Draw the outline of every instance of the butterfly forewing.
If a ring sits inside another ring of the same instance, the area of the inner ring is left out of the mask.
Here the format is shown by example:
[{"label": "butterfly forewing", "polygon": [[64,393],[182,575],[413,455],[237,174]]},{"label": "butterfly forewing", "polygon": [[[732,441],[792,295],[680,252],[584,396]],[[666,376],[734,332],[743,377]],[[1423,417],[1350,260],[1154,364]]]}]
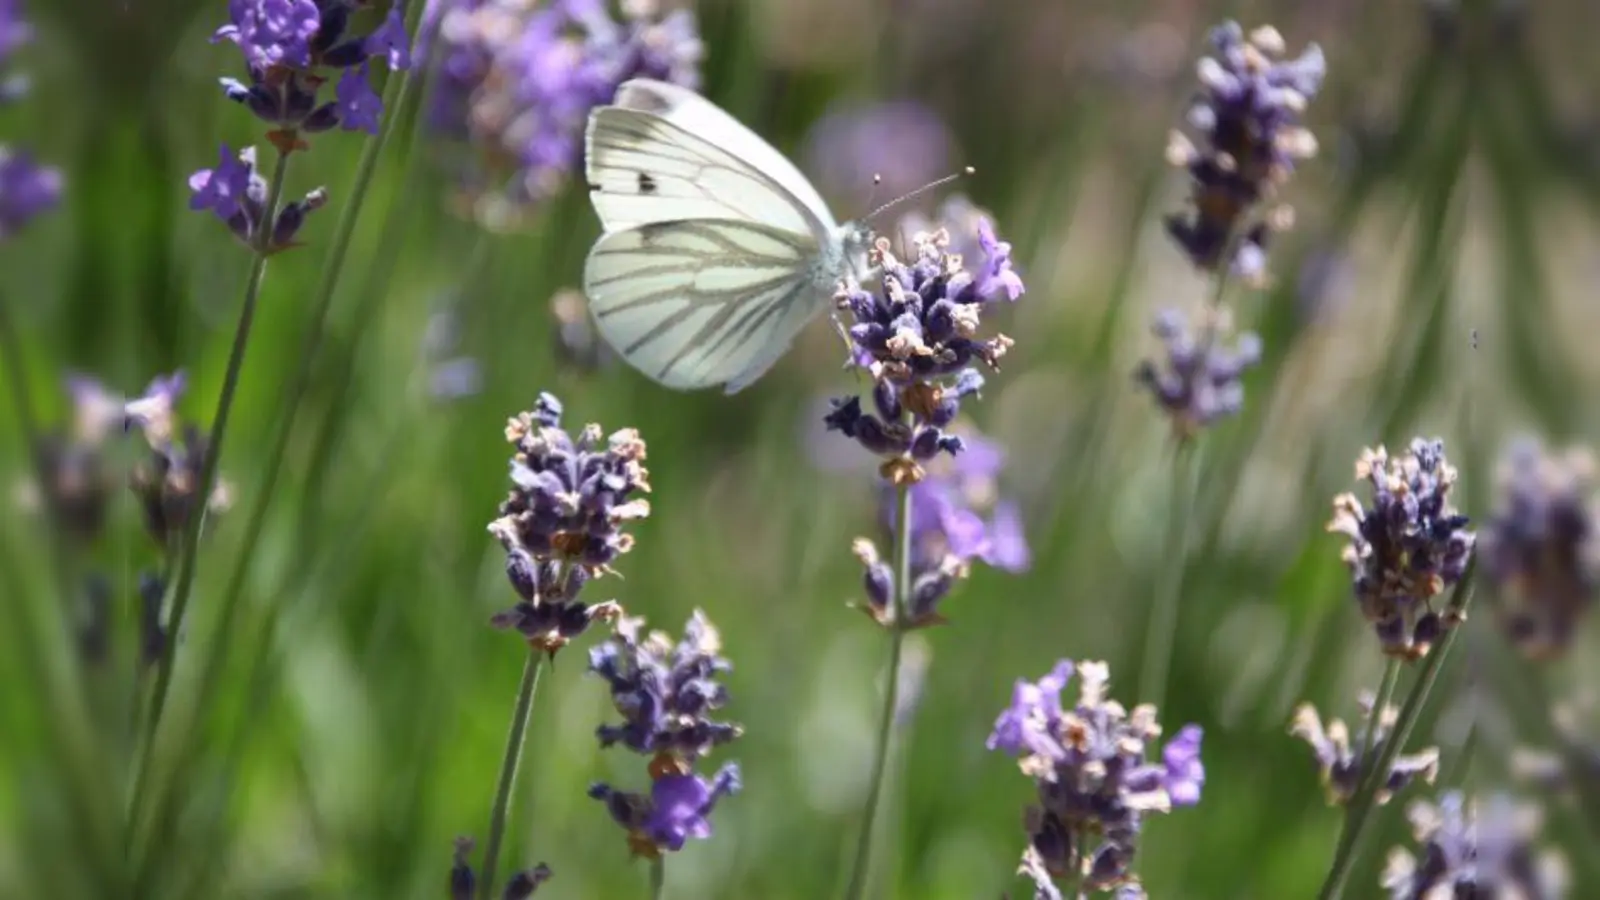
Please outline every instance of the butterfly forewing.
[{"label": "butterfly forewing", "polygon": [[729,390],[742,387],[772,364],[801,328],[825,306],[826,295],[815,282],[811,262],[819,252],[815,239],[757,222],[707,219],[650,224],[608,233],[597,242],[586,263],[585,285],[599,333],[632,365],[669,387],[691,389],[732,382]]},{"label": "butterfly forewing", "polygon": [[[661,184],[647,168],[628,168],[626,159],[607,158],[605,153],[596,154],[597,135],[608,145],[619,143],[604,131],[612,126],[635,131],[639,120],[668,123],[670,130],[656,130],[655,139],[643,144],[622,142],[632,153],[632,162],[655,151],[737,171],[755,179],[758,195],[745,204],[762,221],[779,224],[767,217],[783,206],[799,207],[806,229],[816,232],[819,239],[837,227],[825,203],[803,174],[779,152],[729,114],[696,93],[672,84],[637,78],[621,85],[612,106],[599,109],[591,116],[586,136],[587,171],[589,183],[601,189],[593,195],[597,211],[609,231],[639,223],[694,217],[677,213],[675,203],[650,203],[650,198],[686,194],[702,197],[710,185],[680,185],[673,189]],[[631,212],[613,225],[604,207],[616,201]],[[691,138],[692,151],[686,154],[679,148],[684,136]],[[718,196],[720,200],[738,202],[735,198]]]}]

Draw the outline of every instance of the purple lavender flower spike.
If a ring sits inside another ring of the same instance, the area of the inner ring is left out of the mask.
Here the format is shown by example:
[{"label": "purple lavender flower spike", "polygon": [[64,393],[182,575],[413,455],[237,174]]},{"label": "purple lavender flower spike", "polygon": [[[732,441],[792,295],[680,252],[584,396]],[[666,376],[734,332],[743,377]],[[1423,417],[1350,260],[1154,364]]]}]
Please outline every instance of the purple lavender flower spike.
[{"label": "purple lavender flower spike", "polygon": [[735,763],[726,763],[708,780],[694,769],[708,752],[741,736],[741,726],[711,718],[728,700],[726,689],[717,679],[731,667],[721,655],[720,635],[701,611],[695,610],[679,642],[660,632],[645,633],[641,619],[622,619],[611,639],[591,651],[590,671],[608,681],[615,708],[625,719],[620,725],[604,725],[596,732],[602,748],[620,744],[650,759],[647,770],[653,784],[649,795],[621,791],[601,782],[590,787],[589,796],[605,803],[612,817],[626,830],[633,854],[650,858],[681,850],[687,840],[708,838],[713,833],[709,817],[719,800],[740,790],[740,770]]},{"label": "purple lavender flower spike", "polygon": [[1296,59],[1284,60],[1284,39],[1270,25],[1247,34],[1231,20],[1213,30],[1210,38],[1217,56],[1201,60],[1198,69],[1199,90],[1187,117],[1197,142],[1174,130],[1167,150],[1170,163],[1187,170],[1192,180],[1190,211],[1167,218],[1168,233],[1196,266],[1212,272],[1224,264],[1223,255],[1232,252],[1225,264],[1241,276],[1257,281],[1265,275],[1265,247],[1272,232],[1289,227],[1288,209],[1281,206],[1257,217],[1258,211],[1291,176],[1296,162],[1314,156],[1317,144],[1310,132],[1298,124],[1301,113],[1320,88],[1326,67],[1320,49],[1313,43]]},{"label": "purple lavender flower spike", "polygon": [[[448,878],[449,900],[475,900],[478,877],[471,864],[470,859],[476,842],[470,837],[463,836],[455,839],[452,863]],[[539,888],[553,877],[553,871],[547,864],[541,863],[534,867],[513,873],[508,879],[501,895],[501,900],[527,900],[535,894]]]},{"label": "purple lavender flower spike", "polygon": [[1585,448],[1570,448],[1562,452],[1548,451],[1536,438],[1524,437],[1510,445],[1499,467],[1496,507],[1482,534],[1481,551],[1485,574],[1493,587],[1498,620],[1511,642],[1528,658],[1540,660],[1563,656],[1571,645],[1582,620],[1600,595],[1600,481],[1594,456]]},{"label": "purple lavender flower spike", "polygon": [[984,265],[978,276],[978,296],[988,299],[1003,293],[1008,301],[1016,301],[1026,290],[1019,276],[1011,268],[1011,243],[998,240],[989,219],[980,217],[977,221],[978,239],[984,259]]},{"label": "purple lavender flower spike", "polygon": [[598,425],[588,425],[575,437],[562,427],[563,406],[552,394],[542,393],[532,409],[508,421],[505,435],[516,450],[511,460],[512,491],[487,529],[507,551],[507,575],[522,602],[490,620],[495,627],[519,631],[531,646],[554,653],[597,620],[614,621],[622,611],[613,601],[588,606],[577,597],[588,580],[612,572],[611,564],[632,547],[633,539],[623,526],[649,515],[649,502],[638,495],[649,492],[648,471],[642,466],[647,447],[635,429],[622,429],[606,437]]},{"label": "purple lavender flower spike", "polygon": [[1149,391],[1163,411],[1170,417],[1175,433],[1181,441],[1193,438],[1199,431],[1225,417],[1239,413],[1244,402],[1243,374],[1261,361],[1261,339],[1251,331],[1239,335],[1231,349],[1223,343],[1230,323],[1224,310],[1207,310],[1198,325],[1191,327],[1180,312],[1168,308],[1157,315],[1151,331],[1165,344],[1165,358],[1159,362],[1146,360],[1134,371],[1135,380]]},{"label": "purple lavender flower spike", "polygon": [[1494,793],[1483,803],[1458,791],[1446,791],[1435,804],[1419,799],[1406,810],[1415,840],[1423,847],[1421,860],[1399,847],[1391,851],[1380,881],[1393,900],[1424,900],[1435,897],[1519,897],[1555,900],[1568,894],[1571,878],[1565,858],[1556,850],[1540,850],[1535,843],[1543,822],[1542,810],[1530,803],[1519,803],[1506,794]]},{"label": "purple lavender flower spike", "polygon": [[324,188],[314,189],[298,200],[283,204],[266,235],[261,235],[268,197],[268,184],[256,169],[255,147],[247,147],[234,155],[224,143],[217,168],[199,170],[189,177],[188,184],[191,194],[189,205],[192,210],[213,212],[242,244],[251,250],[271,255],[297,245],[295,238],[309,214],[326,205],[327,194]]},{"label": "purple lavender flower spike", "polygon": [[[1296,708],[1289,733],[1307,742],[1312,749],[1328,801],[1331,805],[1347,805],[1354,796],[1361,780],[1381,756],[1398,718],[1398,708],[1390,705],[1379,711],[1370,743],[1372,749],[1369,756],[1365,752],[1369,742],[1364,734],[1353,734],[1344,721],[1336,718],[1324,722],[1313,704],[1305,703]],[[1439,752],[1436,747],[1428,747],[1413,753],[1397,755],[1375,798],[1378,804],[1386,804],[1393,795],[1415,781],[1432,784],[1438,772]],[[1357,697],[1363,723],[1375,721],[1372,713],[1376,700],[1372,692],[1364,691]]]},{"label": "purple lavender flower spike", "polygon": [[[998,718],[986,746],[1017,757],[1020,769],[1037,783],[1037,802],[1024,817],[1030,840],[1019,871],[1035,883],[1035,897],[1057,896],[1056,880],[1081,878],[1084,891],[1117,891],[1119,896],[1143,896],[1132,868],[1146,817],[1198,803],[1205,774],[1200,759],[1201,732],[1197,726],[1187,725],[1165,746],[1160,763],[1148,759],[1162,730],[1154,707],[1146,703],[1130,711],[1107,696],[1109,669],[1103,662],[1063,662],[1037,683],[1018,681],[1009,707]],[[1079,682],[1079,701],[1065,709],[1059,696],[1073,675]]]},{"label": "purple lavender flower spike", "polygon": [[1385,653],[1412,662],[1425,656],[1444,630],[1460,622],[1456,610],[1435,611],[1430,601],[1461,580],[1474,548],[1476,536],[1465,528],[1469,520],[1451,507],[1449,495],[1458,477],[1445,455],[1442,441],[1415,439],[1406,453],[1391,459],[1384,447],[1364,450],[1356,464],[1356,477],[1371,484],[1373,509],[1366,509],[1352,493],[1334,497],[1334,515],[1326,529],[1348,538],[1342,557],[1351,573],[1353,593],[1362,613],[1373,626]]}]

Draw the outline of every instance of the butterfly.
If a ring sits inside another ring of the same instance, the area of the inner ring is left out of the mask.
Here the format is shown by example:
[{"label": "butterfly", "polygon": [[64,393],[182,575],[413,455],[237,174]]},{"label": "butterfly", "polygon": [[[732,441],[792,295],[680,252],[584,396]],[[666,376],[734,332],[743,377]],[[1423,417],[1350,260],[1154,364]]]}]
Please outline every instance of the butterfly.
[{"label": "butterfly", "polygon": [[595,108],[586,128],[586,168],[591,200],[604,230],[587,257],[583,284],[598,334],[630,365],[666,387],[687,391],[721,385],[729,395],[751,385],[780,359],[803,328],[829,308],[841,280],[866,275],[870,229],[855,223],[837,224],[817,190],[781,153],[716,105],[684,87],[638,78],[622,84],[612,105]]}]

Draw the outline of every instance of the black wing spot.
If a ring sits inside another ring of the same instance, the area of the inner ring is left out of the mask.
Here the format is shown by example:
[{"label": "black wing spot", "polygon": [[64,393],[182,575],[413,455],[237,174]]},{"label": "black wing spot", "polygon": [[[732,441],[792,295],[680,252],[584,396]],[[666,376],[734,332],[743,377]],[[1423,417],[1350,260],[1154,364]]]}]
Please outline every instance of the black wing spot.
[{"label": "black wing spot", "polygon": [[655,193],[658,188],[656,180],[650,175],[644,172],[639,172],[637,178],[638,188],[641,194],[649,195]]}]

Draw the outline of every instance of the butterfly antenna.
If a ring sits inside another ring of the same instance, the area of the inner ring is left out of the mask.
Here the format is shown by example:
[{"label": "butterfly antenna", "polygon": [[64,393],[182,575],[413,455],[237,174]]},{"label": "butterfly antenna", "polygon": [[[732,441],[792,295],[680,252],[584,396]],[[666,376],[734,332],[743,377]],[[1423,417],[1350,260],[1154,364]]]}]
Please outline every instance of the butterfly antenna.
[{"label": "butterfly antenna", "polygon": [[951,174],[926,184],[882,205],[875,209],[865,217],[863,221],[870,221],[892,208],[935,189],[975,173],[975,169],[969,165],[961,172]]}]

